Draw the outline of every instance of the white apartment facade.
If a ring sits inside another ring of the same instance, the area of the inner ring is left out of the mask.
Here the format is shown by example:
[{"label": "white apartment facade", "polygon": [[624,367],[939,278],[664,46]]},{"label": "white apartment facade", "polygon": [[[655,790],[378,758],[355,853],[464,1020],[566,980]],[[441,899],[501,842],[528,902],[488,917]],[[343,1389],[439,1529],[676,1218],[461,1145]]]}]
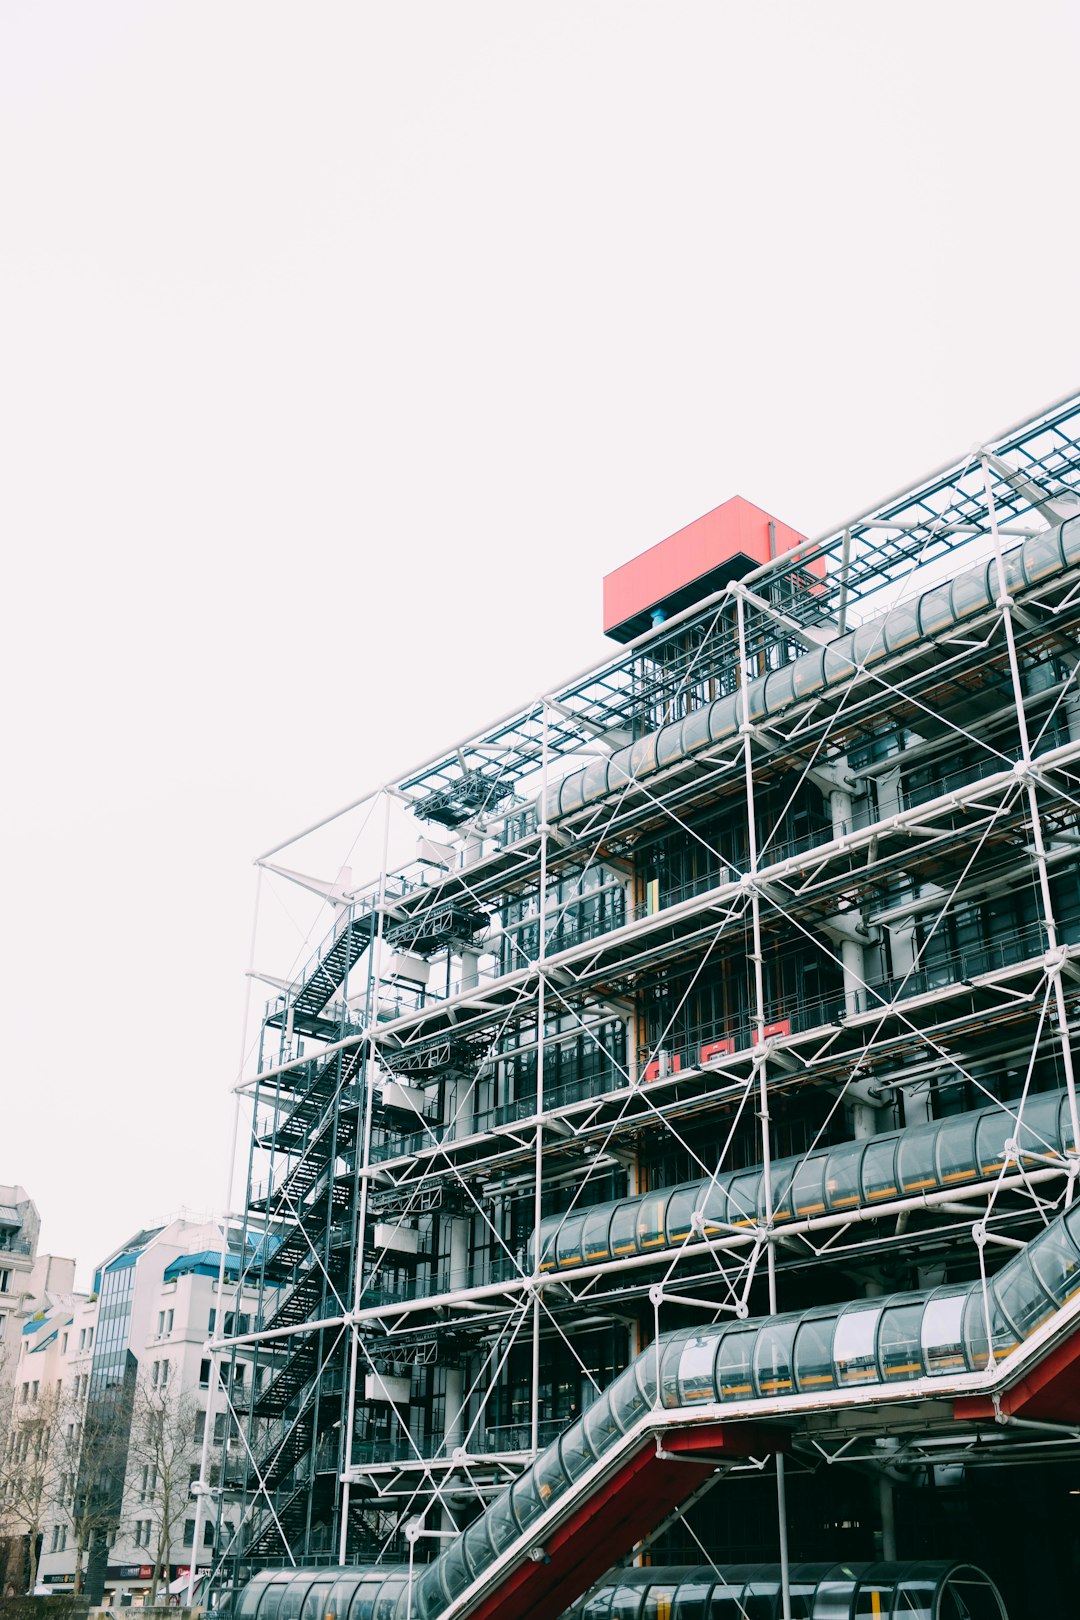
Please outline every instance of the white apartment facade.
[{"label": "white apartment facade", "polygon": [[[16,1419],[39,1403],[56,1402],[58,1417],[48,1510],[43,1522],[35,1588],[40,1594],[73,1591],[81,1540],[82,1588],[94,1602],[146,1601],[159,1570],[158,1599],[186,1584],[192,1564],[209,1574],[238,1517],[229,1511],[229,1485],[242,1468],[223,1383],[236,1410],[247,1408],[249,1368],[242,1358],[220,1375],[209,1442],[213,1493],[195,1548],[195,1497],[210,1391],[211,1363],[204,1347],[213,1330],[223,1234],[217,1222],[181,1217],[135,1235],[96,1270],[92,1295],[54,1301],[22,1335],[15,1384]],[[88,1513],[84,1481],[88,1453],[109,1450],[109,1511]],[[82,1477],[71,1465],[72,1440],[83,1445]],[[226,1264],[234,1280],[240,1260],[230,1252]],[[110,1408],[108,1402],[122,1390],[127,1404]]]}]

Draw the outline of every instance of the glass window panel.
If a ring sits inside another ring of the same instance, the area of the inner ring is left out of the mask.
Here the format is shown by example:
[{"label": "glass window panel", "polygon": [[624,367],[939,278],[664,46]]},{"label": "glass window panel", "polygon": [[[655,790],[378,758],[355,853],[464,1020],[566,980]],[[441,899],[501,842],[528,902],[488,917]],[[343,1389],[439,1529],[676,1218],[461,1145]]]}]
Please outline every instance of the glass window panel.
[{"label": "glass window panel", "polygon": [[980,1173],[985,1176],[993,1175],[1001,1169],[1004,1161],[1004,1143],[1014,1136],[1017,1128],[1015,1118],[1005,1110],[992,1108],[979,1116],[976,1132],[976,1158]]},{"label": "glass window panel", "polygon": [[314,1582],[306,1595],[301,1614],[301,1620],[322,1620],[325,1604],[333,1584],[332,1580]]},{"label": "glass window panel", "polygon": [[489,1532],[494,1547],[500,1552],[510,1545],[519,1535],[519,1527],[510,1506],[510,1493],[508,1489],[495,1499],[488,1510]]},{"label": "glass window panel", "polygon": [[704,1235],[718,1235],[721,1229],[717,1223],[726,1222],[730,1219],[728,1191],[731,1177],[723,1176],[703,1184],[703,1192],[699,1204],[702,1211]]},{"label": "glass window panel", "polygon": [[581,1235],[584,1218],[583,1214],[574,1214],[566,1217],[561,1225],[556,1242],[556,1251],[559,1269],[572,1267],[581,1264]]},{"label": "glass window panel", "polygon": [[679,1584],[671,1620],[709,1620],[708,1599],[713,1584],[711,1580],[686,1579]]},{"label": "glass window panel", "polygon": [[544,1510],[563,1493],[568,1483],[558,1443],[556,1442],[538,1457],[531,1470],[535,1477],[536,1485]]},{"label": "glass window panel", "polygon": [[945,1122],[937,1129],[937,1165],[939,1181],[944,1187],[958,1182],[977,1179],[978,1173],[975,1143],[977,1121],[967,1117],[959,1117]]},{"label": "glass window panel", "polygon": [[612,1212],[612,1205],[601,1205],[588,1212],[584,1220],[581,1239],[583,1260],[586,1265],[608,1260],[610,1256],[609,1229]]},{"label": "glass window panel", "polygon": [[927,1301],[923,1313],[920,1335],[926,1373],[936,1375],[967,1370],[962,1331],[964,1307],[967,1301],[967,1289],[962,1292],[933,1296]]},{"label": "glass window panel", "polygon": [[569,1479],[574,1481],[584,1473],[596,1458],[586,1436],[584,1420],[580,1419],[564,1432],[560,1442],[563,1466]]},{"label": "glass window panel", "polygon": [[758,1393],[765,1398],[785,1395],[793,1392],[792,1347],[796,1330],[799,1324],[797,1320],[771,1322],[759,1329],[754,1352],[754,1373]]},{"label": "glass window panel", "polygon": [[907,1381],[921,1377],[923,1370],[920,1335],[923,1309],[922,1300],[915,1303],[889,1305],[884,1308],[879,1329],[878,1351],[881,1374],[885,1381]]},{"label": "glass window panel", "polygon": [[695,1333],[683,1345],[679,1365],[679,1391],[681,1404],[691,1404],[695,1402],[710,1401],[715,1398],[714,1371],[715,1358],[719,1335],[715,1330]]},{"label": "glass window panel", "polygon": [[610,1392],[613,1410],[623,1431],[627,1431],[644,1411],[648,1409],[648,1405],[637,1382],[634,1363],[612,1384]]},{"label": "glass window panel", "polygon": [[638,1249],[644,1251],[663,1246],[665,1239],[664,1215],[667,1196],[666,1192],[644,1196],[639,1200],[635,1226],[635,1232]]},{"label": "glass window panel", "polygon": [[588,1442],[598,1456],[614,1444],[622,1432],[613,1414],[610,1396],[610,1391],[605,1391],[587,1410],[584,1418]]},{"label": "glass window panel", "polygon": [[465,1560],[474,1579],[493,1559],[494,1553],[488,1535],[488,1523],[486,1513],[482,1513],[478,1519],[466,1530],[462,1538]]},{"label": "glass window panel", "polygon": [[920,1133],[914,1131],[900,1138],[898,1154],[898,1169],[900,1185],[903,1192],[911,1193],[934,1188],[938,1185],[936,1161],[936,1133],[932,1131]]},{"label": "glass window panel", "polygon": [[464,1537],[460,1537],[448,1544],[439,1559],[442,1584],[448,1598],[452,1599],[461,1593],[471,1583],[472,1575],[466,1562],[463,1546]]},{"label": "glass window panel", "polygon": [[886,1138],[880,1142],[872,1139],[866,1143],[862,1158],[861,1179],[864,1199],[869,1202],[897,1197],[899,1189],[896,1168],[896,1157],[898,1142],[896,1138]]},{"label": "glass window panel", "polygon": [[513,1514],[519,1526],[523,1530],[528,1528],[542,1513],[546,1504],[546,1499],[541,1498],[535,1465],[523,1472],[511,1487],[510,1495]]},{"label": "glass window panel", "polygon": [[627,1200],[617,1206],[612,1216],[610,1230],[610,1244],[612,1257],[617,1258],[636,1252],[635,1230],[636,1218],[636,1200]]},{"label": "glass window panel", "polygon": [[1023,1107],[1021,1120],[1018,1124],[1009,1116],[1005,1135],[1015,1137],[1025,1158],[1030,1154],[1044,1155],[1058,1151],[1060,1144],[1059,1118],[1060,1110],[1060,1100],[1056,1093],[1029,1096]]},{"label": "glass window panel", "polygon": [[824,1184],[827,1161],[827,1155],[816,1155],[801,1164],[796,1171],[791,1185],[790,1204],[795,1217],[801,1218],[825,1212],[825,1195]]},{"label": "glass window panel", "polygon": [[650,1586],[647,1590],[645,1602],[641,1611],[641,1620],[672,1620],[675,1596],[678,1589],[674,1583]]},{"label": "glass window panel", "polygon": [[833,1355],[838,1381],[843,1386],[859,1385],[878,1381],[878,1370],[876,1350],[877,1327],[881,1313],[881,1306],[870,1306],[845,1309],[838,1318],[834,1336]]},{"label": "glass window panel", "polygon": [[894,1620],[933,1620],[936,1584],[923,1580],[914,1580],[909,1582],[905,1581],[898,1587],[893,1610]]},{"label": "glass window panel", "polygon": [[673,1190],[668,1199],[665,1222],[667,1242],[673,1245],[685,1241],[692,1232],[692,1215],[697,1208],[702,1189],[705,1183],[694,1183]]},{"label": "glass window panel", "polygon": [[611,1620],[638,1620],[644,1595],[642,1586],[626,1583],[617,1585],[612,1594],[611,1609]]},{"label": "glass window panel", "polygon": [[541,1238],[541,1253],[540,1270],[546,1272],[555,1269],[555,1241],[558,1229],[561,1222],[561,1217],[548,1217],[541,1224],[540,1230]]},{"label": "glass window panel", "polygon": [[830,1210],[838,1210],[850,1207],[859,1203],[861,1194],[860,1170],[864,1144],[860,1142],[847,1144],[830,1154],[827,1163],[825,1187],[827,1204]]},{"label": "glass window panel", "polygon": [[1006,1316],[1015,1327],[1021,1340],[1027,1337],[1054,1312],[1056,1306],[1041,1285],[1026,1253],[1019,1253],[992,1282],[991,1287]]},{"label": "glass window panel", "polygon": [[1063,1304],[1080,1289],[1080,1256],[1064,1225],[1055,1223],[1031,1243],[1028,1252],[1035,1271],[1043,1285],[1059,1305]]},{"label": "glass window panel", "polygon": [[803,1320],[796,1333],[794,1352],[794,1363],[798,1391],[811,1393],[835,1385],[836,1379],[832,1350],[836,1314],[814,1316]]},{"label": "glass window panel", "polygon": [[733,1224],[739,1226],[753,1224],[757,1222],[759,1191],[762,1180],[760,1170],[736,1176],[731,1183],[729,1191],[729,1209],[728,1220]]},{"label": "glass window panel", "polygon": [[753,1394],[752,1376],[751,1372],[753,1351],[757,1333],[757,1328],[729,1328],[724,1333],[716,1359],[715,1370],[716,1386],[721,1400],[737,1401],[746,1399]]},{"label": "glass window panel", "polygon": [[827,1578],[820,1583],[813,1612],[815,1620],[851,1620],[852,1609],[857,1589],[857,1580],[850,1577]]}]

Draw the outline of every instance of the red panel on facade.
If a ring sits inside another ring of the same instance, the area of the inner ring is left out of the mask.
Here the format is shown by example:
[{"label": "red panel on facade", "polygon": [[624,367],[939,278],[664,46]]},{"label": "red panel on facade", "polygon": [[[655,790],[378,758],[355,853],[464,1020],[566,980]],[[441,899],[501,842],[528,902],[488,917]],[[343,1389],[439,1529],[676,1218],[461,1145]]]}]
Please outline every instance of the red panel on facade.
[{"label": "red panel on facade", "polygon": [[[603,1573],[706,1481],[718,1456],[759,1456],[787,1449],[786,1431],[749,1424],[716,1424],[701,1428],[674,1431],[660,1437],[663,1450],[686,1453],[686,1460],[673,1461],[658,1457],[653,1436],[589,1497],[551,1537],[545,1545],[546,1563],[525,1562],[510,1572],[500,1587],[478,1603],[472,1620],[554,1620]],[[694,1464],[693,1452],[707,1452],[710,1460]]]},{"label": "red panel on facade", "polygon": [[[1020,1381],[1000,1396],[1000,1409],[1006,1415],[1038,1420],[1072,1424],[1080,1423],[1080,1333],[1075,1333],[1057,1346]],[[953,1404],[955,1417],[960,1421],[996,1417],[992,1398],[983,1394],[957,1398]]]},{"label": "red panel on facade", "polygon": [[[608,574],[603,581],[604,631],[623,642],[649,628],[653,608],[676,612],[742,574],[797,545],[806,537],[737,495]],[[812,573],[824,577],[824,558],[807,565]]]}]

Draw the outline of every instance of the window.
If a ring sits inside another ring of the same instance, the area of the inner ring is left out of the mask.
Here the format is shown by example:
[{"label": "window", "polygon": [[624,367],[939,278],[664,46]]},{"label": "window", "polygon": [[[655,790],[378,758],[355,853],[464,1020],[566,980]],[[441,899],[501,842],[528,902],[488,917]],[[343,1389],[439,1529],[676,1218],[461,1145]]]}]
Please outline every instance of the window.
[{"label": "window", "polygon": [[0,1272],[0,1293],[9,1292],[11,1271],[3,1268]]},{"label": "window", "polygon": [[199,1381],[201,1389],[209,1387],[211,1362],[207,1357],[200,1361],[200,1374]]},{"label": "window", "polygon": [[214,1524],[209,1518],[204,1522],[203,1531],[203,1540],[204,1546],[213,1547],[214,1543]]},{"label": "window", "polygon": [[51,1545],[50,1550],[55,1553],[64,1550],[66,1546],[66,1526],[62,1524],[54,1524],[52,1528]]},{"label": "window", "polygon": [[93,1326],[91,1326],[86,1329],[86,1347],[88,1351],[93,1347],[95,1330]]},{"label": "window", "polygon": [[225,1439],[226,1431],[227,1413],[219,1413],[215,1415],[213,1437],[215,1442],[219,1443]]},{"label": "window", "polygon": [[208,1328],[208,1334],[212,1335],[214,1331],[216,1323],[216,1310],[212,1307],[209,1311]]},{"label": "window", "polygon": [[85,1350],[86,1346],[86,1327],[80,1329],[79,1340],[79,1351],[81,1352]]},{"label": "window", "polygon": [[152,1537],[152,1520],[148,1518],[135,1520],[135,1545],[139,1547],[150,1547]]},{"label": "window", "polygon": [[151,1388],[164,1390],[168,1382],[170,1364],[168,1358],[164,1359],[155,1359],[151,1367]]},{"label": "window", "polygon": [[20,1404],[26,1404],[29,1398],[29,1381],[24,1381],[21,1386],[20,1399]]},{"label": "window", "polygon": [[40,1380],[34,1380],[31,1385],[31,1400],[36,1402],[39,1398]]},{"label": "window", "polygon": [[63,1332],[61,1340],[61,1355],[66,1356],[67,1352],[69,1336],[67,1332]]},{"label": "window", "polygon": [[192,1519],[186,1519],[184,1526],[184,1530],[183,1541],[185,1546],[193,1545],[194,1541],[195,1527],[195,1521]]},{"label": "window", "polygon": [[234,1385],[239,1391],[244,1388],[246,1376],[246,1364],[242,1362],[236,1364],[233,1374]]},{"label": "window", "polygon": [[201,1443],[204,1437],[206,1424],[206,1411],[198,1411],[195,1417],[194,1440],[197,1443]]}]

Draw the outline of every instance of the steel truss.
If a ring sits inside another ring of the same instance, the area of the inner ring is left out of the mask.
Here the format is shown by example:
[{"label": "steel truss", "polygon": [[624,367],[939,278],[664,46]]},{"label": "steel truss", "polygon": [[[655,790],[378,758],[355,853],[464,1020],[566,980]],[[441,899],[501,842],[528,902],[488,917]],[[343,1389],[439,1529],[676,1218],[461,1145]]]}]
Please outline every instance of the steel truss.
[{"label": "steel truss", "polygon": [[[939,1276],[984,1276],[1071,1199],[1080,1165],[1074,1050],[1080,1019],[1080,569],[1064,568],[1018,591],[1007,575],[1009,546],[1080,511],[1080,395],[641,637],[614,657],[338,814],[383,813],[383,863],[377,881],[356,889],[307,877],[262,856],[259,872],[318,891],[335,914],[324,943],[306,965],[274,980],[256,1057],[236,1089],[250,1121],[244,1225],[273,1236],[246,1245],[247,1269],[219,1286],[218,1320],[253,1287],[262,1303],[255,1321],[211,1344],[215,1365],[253,1364],[251,1412],[236,1416],[249,1478],[228,1560],[236,1579],[263,1563],[410,1556],[426,1534],[453,1532],[538,1450],[576,1407],[664,1328],[729,1313],[758,1315]],[[995,1102],[1012,1118],[996,1168],[846,1209],[779,1210],[770,1162],[806,1164],[825,1148]],[[754,679],[907,599],[960,551],[994,561],[995,596],[962,626],[927,635],[766,717],[749,712]],[[760,1169],[758,1201],[737,1221],[695,1222],[678,1241],[640,1227],[623,1252],[548,1261],[538,1235],[547,1219],[648,1195],[753,1166]],[[740,705],[738,732],[564,815],[552,815],[552,789],[563,776],[731,693]],[[939,1440],[910,1435],[882,1461],[881,1426],[803,1438],[792,1453],[894,1472],[925,1467]],[[1072,1140],[1017,1146],[1037,1096],[1061,1091]],[[436,830],[419,865],[388,870],[391,830],[409,816]],[[775,1461],[780,1559],[786,1561],[783,1454]],[[975,1438],[957,1435],[949,1460],[970,1461]],[[1074,1436],[1023,1440],[1074,1453]]]}]

